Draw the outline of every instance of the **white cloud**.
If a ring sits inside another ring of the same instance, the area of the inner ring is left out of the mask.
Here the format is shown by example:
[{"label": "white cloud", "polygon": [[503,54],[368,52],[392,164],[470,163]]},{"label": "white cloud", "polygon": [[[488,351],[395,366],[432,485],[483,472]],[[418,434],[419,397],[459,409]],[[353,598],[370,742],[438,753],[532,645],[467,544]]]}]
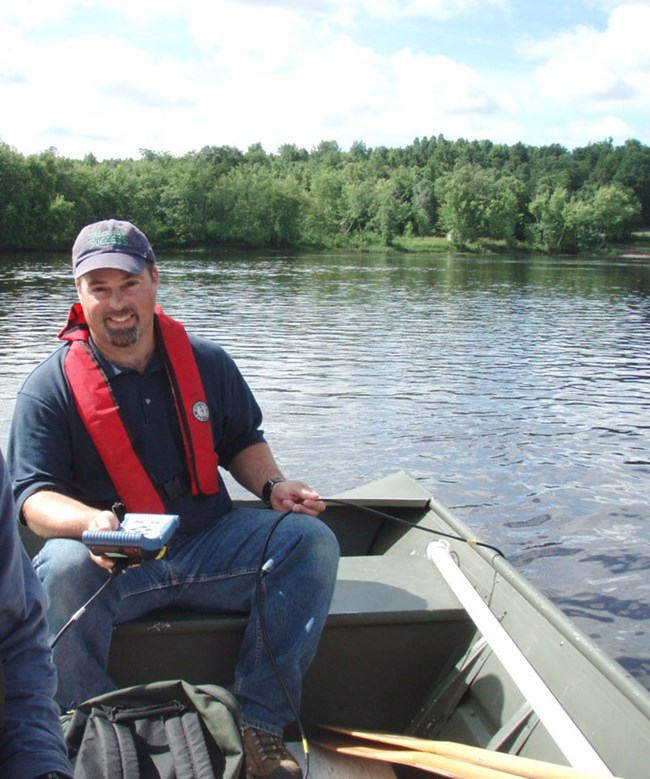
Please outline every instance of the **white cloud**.
[{"label": "white cloud", "polygon": [[601,32],[584,25],[550,40],[527,46],[528,56],[547,59],[535,73],[535,83],[542,94],[567,103],[577,101],[585,108],[621,105],[632,102],[641,106],[650,106],[650,94],[647,90],[647,77],[650,72],[650,48],[647,42],[647,34],[650,27],[650,5],[619,5],[613,10],[606,30]]},{"label": "white cloud", "polygon": [[34,47],[23,52],[22,77],[29,85],[29,101],[24,100],[24,91],[7,87],[2,93],[6,111],[2,124],[3,139],[8,128],[11,135],[20,137],[20,146],[34,152],[53,145],[66,155],[74,147],[76,156],[93,151],[104,156],[136,156],[140,147],[157,148],[156,139],[162,142],[168,133],[167,116],[173,116],[173,128],[181,137],[184,120],[201,99],[202,75],[195,65],[175,62],[167,58],[155,59],[149,54],[115,37],[86,36],[75,40],[73,45],[61,40],[40,52]]},{"label": "white cloud", "polygon": [[314,39],[313,27],[308,20],[291,10],[271,7],[260,7],[223,0],[210,5],[190,6],[187,20],[189,33],[200,48],[214,53],[218,60],[229,63],[234,70],[244,59],[251,58],[265,62],[271,67],[278,67],[292,61],[295,51],[300,49],[307,43],[311,44]]},{"label": "white cloud", "polygon": [[[463,62],[463,50],[444,56],[436,46],[408,48],[408,36],[392,35],[401,18],[438,19],[450,10],[470,16],[480,0],[292,0],[214,0],[210,3],[189,0],[30,0],[32,27],[4,7],[0,12],[0,139],[30,154],[55,145],[64,156],[79,156],[92,151],[98,158],[138,156],[140,147],[180,154],[210,145],[230,144],[243,149],[257,141],[273,153],[283,142],[311,148],[323,140],[336,140],[345,148],[358,139],[369,145],[403,146],[424,135],[490,139],[497,142],[583,142],[578,135],[593,139],[600,130],[616,138],[639,136],[629,106],[647,120],[650,103],[650,66],[644,34],[650,27],[650,6],[626,4],[613,9],[606,31],[583,26],[528,46],[520,69],[480,71]],[[372,15],[385,37],[382,48],[361,44],[361,19]],[[502,7],[506,0],[491,0],[490,7]],[[84,6],[84,16],[73,15],[76,6]],[[496,26],[485,32],[486,40],[495,34]],[[41,30],[32,29],[38,19],[44,24]],[[430,28],[439,32],[441,21]]]},{"label": "white cloud", "polygon": [[625,121],[616,116],[604,116],[593,122],[573,121],[569,122],[565,132],[568,142],[572,141],[574,146],[580,146],[592,142],[598,142],[610,138],[629,138],[633,136],[630,128]]},{"label": "white cloud", "polygon": [[395,4],[401,6],[403,14],[410,16],[437,18],[449,18],[453,16],[467,15],[490,6],[504,9],[508,8],[510,4],[509,0],[411,0],[408,2]]},{"label": "white cloud", "polygon": [[347,18],[358,18],[362,16],[376,19],[393,20],[411,18],[444,20],[449,18],[467,15],[490,6],[501,8],[507,8],[510,4],[510,0],[333,0],[329,5],[333,8],[338,6],[340,10]]},{"label": "white cloud", "polygon": [[[107,8],[127,18],[141,23],[163,17],[184,20],[196,36],[197,43],[203,45],[206,40],[224,42],[229,29],[237,28],[238,33],[248,30],[256,40],[262,32],[267,34],[266,45],[282,46],[282,38],[272,40],[273,33],[281,33],[285,27],[289,30],[304,27],[307,23],[315,29],[323,24],[330,28],[347,27],[360,19],[395,20],[414,18],[440,20],[469,15],[490,6],[504,9],[509,7],[511,0],[213,0],[210,4],[200,0],[89,0],[53,0],[55,4],[62,3],[70,7],[76,4],[91,4],[98,8]],[[26,0],[30,2],[44,3],[48,0]],[[245,21],[246,27],[242,29],[240,24]],[[240,37],[240,41],[246,45],[247,41]]]},{"label": "white cloud", "polygon": [[335,139],[345,148],[358,139],[375,146],[380,136],[384,145],[405,145],[417,135],[444,133],[449,136],[467,136],[467,116],[473,116],[480,135],[490,137],[494,131],[515,133],[515,127],[497,114],[508,107],[505,101],[490,94],[486,83],[470,68],[447,57],[415,54],[406,49],[386,57],[356,43],[350,36],[312,26],[297,15],[220,1],[203,12],[200,31],[198,21],[190,19],[190,27],[202,48],[190,64],[159,57],[119,38],[95,36],[61,41],[32,61],[52,63],[47,69],[32,66],[28,72],[37,113],[32,126],[56,129],[55,144],[64,155],[75,134],[86,138],[86,150],[101,156],[136,156],[141,147],[180,154],[207,145],[231,144],[244,148],[260,140],[268,151],[275,151],[283,143],[293,143],[310,148],[325,139]]},{"label": "white cloud", "polygon": [[94,0],[21,0],[21,2],[7,2],[0,5],[0,19],[12,24],[18,25],[21,29],[36,29],[44,26],[52,22],[59,21],[65,18],[73,8],[80,6],[90,6]]}]

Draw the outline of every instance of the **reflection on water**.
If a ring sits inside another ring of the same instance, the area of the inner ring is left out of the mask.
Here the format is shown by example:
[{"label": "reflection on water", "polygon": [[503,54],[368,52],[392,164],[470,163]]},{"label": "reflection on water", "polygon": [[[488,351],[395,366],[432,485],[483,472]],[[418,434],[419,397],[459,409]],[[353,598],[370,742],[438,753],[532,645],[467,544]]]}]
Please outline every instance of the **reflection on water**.
[{"label": "reflection on water", "polygon": [[[575,260],[418,256],[298,255],[283,257],[229,255],[214,257],[191,254],[161,258],[161,301],[168,312],[183,319],[191,328],[220,342],[236,359],[265,409],[265,429],[285,471],[309,480],[327,495],[405,468],[487,541],[496,545],[591,636],[649,687],[650,537],[647,521],[650,427],[650,266],[644,261]],[[67,258],[33,258],[0,263],[0,363],[2,367],[0,433],[3,447],[15,393],[29,367],[50,351],[74,296]]]}]

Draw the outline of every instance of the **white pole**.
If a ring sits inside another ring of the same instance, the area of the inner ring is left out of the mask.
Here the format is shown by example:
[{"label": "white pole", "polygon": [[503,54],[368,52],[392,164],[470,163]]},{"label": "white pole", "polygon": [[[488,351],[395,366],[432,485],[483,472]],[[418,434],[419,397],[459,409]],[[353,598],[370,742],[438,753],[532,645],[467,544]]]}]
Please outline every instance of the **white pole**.
[{"label": "white pole", "polygon": [[427,546],[427,556],[437,567],[499,659],[571,765],[576,768],[611,777],[612,773],[539,675],[474,588],[451,556],[449,545],[446,541],[434,541]]}]

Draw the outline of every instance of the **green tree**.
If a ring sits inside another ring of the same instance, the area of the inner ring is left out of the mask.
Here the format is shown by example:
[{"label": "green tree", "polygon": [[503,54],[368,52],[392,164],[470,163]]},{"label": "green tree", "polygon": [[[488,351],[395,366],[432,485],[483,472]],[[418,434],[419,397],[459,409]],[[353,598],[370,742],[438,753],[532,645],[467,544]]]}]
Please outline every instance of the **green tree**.
[{"label": "green tree", "polygon": [[534,248],[540,251],[551,254],[560,252],[566,244],[566,209],[570,199],[569,191],[564,186],[557,186],[554,190],[545,189],[535,196],[529,206],[529,210],[535,220],[530,229],[530,235]]},{"label": "green tree", "polygon": [[307,244],[320,245],[336,245],[345,233],[345,200],[344,196],[345,182],[342,172],[336,169],[325,166],[316,168],[311,178],[305,200],[305,208],[302,215],[300,232]]},{"label": "green tree", "polygon": [[363,141],[354,141],[351,146],[348,155],[349,159],[356,161],[361,161],[366,160],[370,157],[371,152]]},{"label": "green tree", "polygon": [[300,193],[295,181],[290,177],[278,178],[265,166],[257,166],[251,169],[245,168],[237,168],[228,175],[224,193],[227,216],[223,226],[223,236],[226,241],[251,247],[268,246],[280,246],[294,243],[298,237],[301,202]]},{"label": "green tree", "polygon": [[437,214],[435,197],[433,184],[425,177],[417,175],[413,184],[411,198],[411,225],[414,234],[418,236],[426,236],[432,234],[435,227]]},{"label": "green tree", "polygon": [[7,248],[21,248],[26,237],[26,228],[24,222],[29,209],[29,197],[27,183],[27,172],[24,157],[6,144],[0,142],[0,246]]},{"label": "green tree", "polygon": [[139,223],[157,247],[212,246],[223,242],[247,245],[311,244],[341,246],[380,241],[388,245],[401,235],[429,235],[438,228],[450,232],[461,245],[480,236],[511,242],[528,234],[536,249],[552,252],[588,250],[609,240],[622,241],[632,227],[650,223],[650,148],[633,139],[616,148],[610,139],[570,151],[557,144],[542,147],[496,144],[490,141],[447,140],[442,135],[419,138],[405,148],[369,147],[356,140],[345,153],[335,140],[323,141],[310,152],[287,143],[274,154],[267,154],[259,143],[251,145],[245,153],[232,146],[208,146],[180,157],[144,148],[137,159],[99,161],[90,153],[82,161],[60,157],[54,148],[26,157],[0,142],[0,249],[67,249],[73,234],[90,221],[114,216]]},{"label": "green tree", "polygon": [[344,154],[338,143],[332,139],[327,141],[321,141],[313,151],[311,157],[320,165],[334,168],[342,166]]},{"label": "green tree", "polygon": [[584,190],[574,196],[561,187],[551,192],[547,191],[537,196],[530,205],[530,210],[535,219],[532,235],[536,248],[549,253],[571,253],[589,251],[599,248],[608,240],[622,240],[640,216],[640,205],[637,198],[630,192],[619,186],[610,184],[598,188],[594,191]]},{"label": "green tree", "polygon": [[343,197],[344,208],[341,219],[341,230],[343,234],[360,239],[364,238],[369,230],[375,209],[374,189],[366,179],[348,181],[345,187]]},{"label": "green tree", "polygon": [[249,146],[244,156],[245,161],[250,164],[264,164],[268,162],[269,158],[261,143],[258,142]]},{"label": "green tree", "polygon": [[633,192],[637,198],[640,205],[639,224],[649,226],[650,222],[650,148],[636,140],[627,140],[624,145],[613,151],[616,164],[611,183],[619,184]]},{"label": "green tree", "polygon": [[507,246],[514,246],[516,235],[522,222],[523,205],[525,200],[525,188],[522,182],[514,175],[506,175],[494,178],[494,194],[493,201],[488,213],[488,235],[495,238],[504,240]]},{"label": "green tree", "polygon": [[579,193],[566,205],[565,216],[568,233],[574,237],[576,250],[582,252],[595,250],[611,240],[622,240],[626,237],[631,226],[638,220],[640,212],[640,204],[633,194],[619,186],[610,184],[598,188],[592,193]]},{"label": "green tree", "polygon": [[462,248],[467,242],[482,236],[513,242],[519,218],[519,194],[522,188],[520,183],[513,176],[498,176],[497,171],[485,169],[474,163],[460,166],[439,178],[435,183],[435,192],[439,205],[439,220],[441,228],[449,233],[453,241]]},{"label": "green tree", "polygon": [[278,154],[280,160],[286,163],[307,162],[309,158],[308,150],[299,148],[294,144],[284,144],[279,147]]},{"label": "green tree", "polygon": [[373,225],[385,246],[390,246],[399,230],[400,223],[404,218],[404,204],[401,197],[402,194],[399,187],[393,179],[381,179],[376,182],[374,194],[375,206],[375,212],[373,220]]},{"label": "green tree", "polygon": [[608,184],[597,189],[592,198],[592,204],[597,225],[600,232],[606,241],[621,241],[627,238],[631,228],[638,223],[641,212],[641,205],[638,199],[632,192],[617,184]]}]

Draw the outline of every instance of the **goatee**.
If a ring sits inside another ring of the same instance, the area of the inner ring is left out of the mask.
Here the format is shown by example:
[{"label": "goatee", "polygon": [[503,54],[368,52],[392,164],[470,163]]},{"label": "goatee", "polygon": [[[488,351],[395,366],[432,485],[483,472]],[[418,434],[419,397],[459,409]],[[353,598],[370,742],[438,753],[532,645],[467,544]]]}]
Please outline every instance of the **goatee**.
[{"label": "goatee", "polygon": [[107,337],[109,341],[113,346],[120,347],[127,347],[131,346],[137,342],[140,336],[140,330],[139,321],[130,326],[122,327],[111,327],[105,320],[104,324]]},{"label": "goatee", "polygon": [[139,335],[139,328],[137,325],[132,327],[120,329],[113,329],[107,328],[107,334],[110,342],[113,346],[120,347],[128,347],[133,345],[138,341]]}]

